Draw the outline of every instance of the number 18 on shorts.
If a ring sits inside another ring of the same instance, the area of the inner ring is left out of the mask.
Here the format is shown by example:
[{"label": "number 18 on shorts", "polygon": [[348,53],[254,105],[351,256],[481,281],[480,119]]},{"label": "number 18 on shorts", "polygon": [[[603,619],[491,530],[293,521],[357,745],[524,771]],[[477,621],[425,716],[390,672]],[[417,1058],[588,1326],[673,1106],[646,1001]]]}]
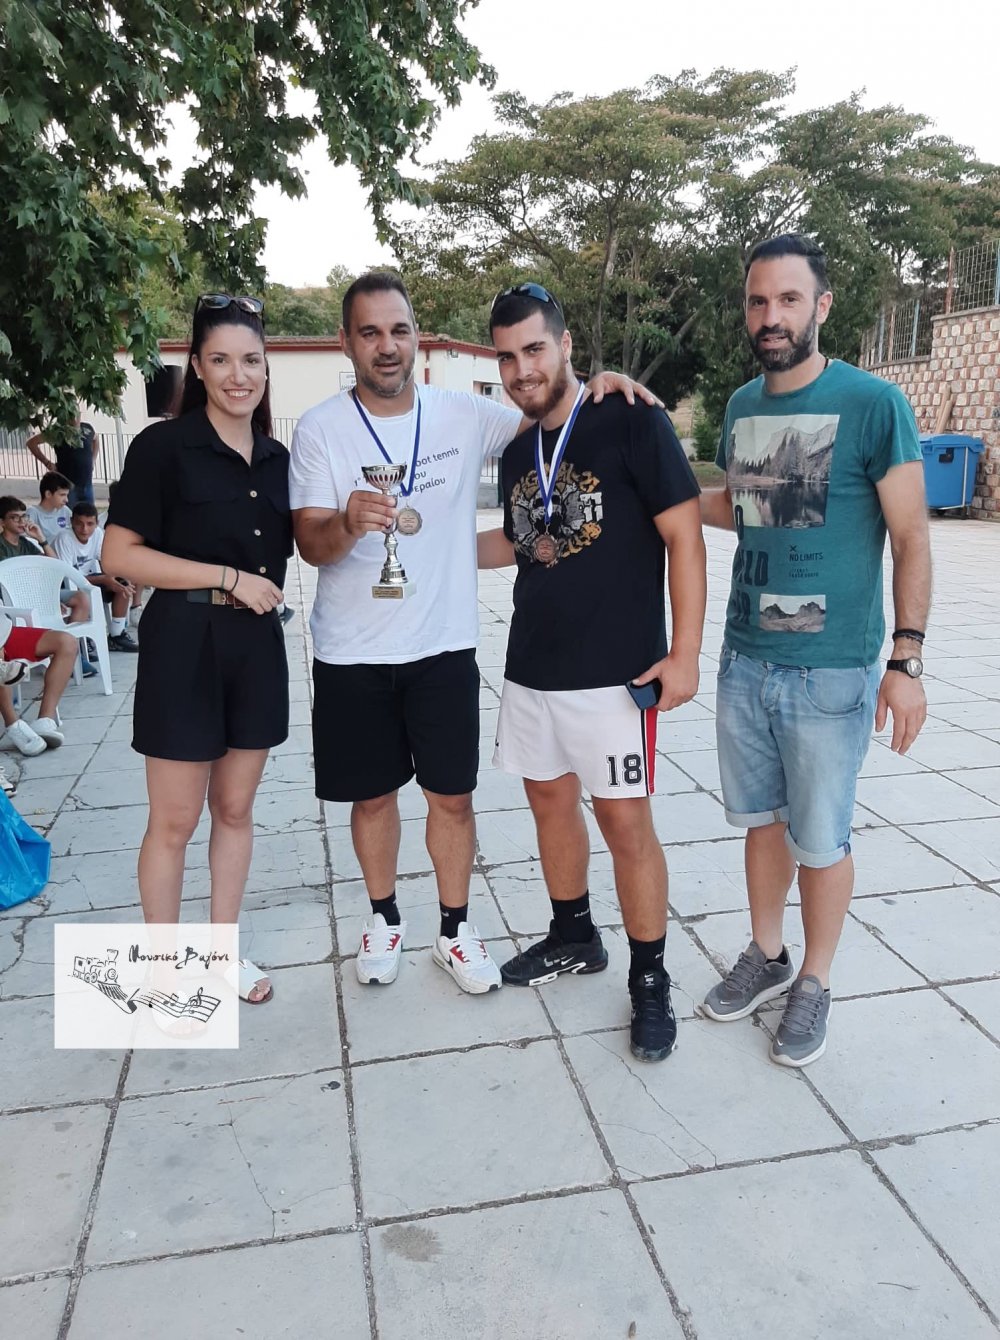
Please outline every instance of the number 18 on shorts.
[{"label": "number 18 on shorts", "polygon": [[612,798],[653,795],[657,709],[639,710],[624,686],[564,691],[540,691],[504,680],[493,761],[494,767],[530,780],[549,781],[573,772],[592,796]]}]

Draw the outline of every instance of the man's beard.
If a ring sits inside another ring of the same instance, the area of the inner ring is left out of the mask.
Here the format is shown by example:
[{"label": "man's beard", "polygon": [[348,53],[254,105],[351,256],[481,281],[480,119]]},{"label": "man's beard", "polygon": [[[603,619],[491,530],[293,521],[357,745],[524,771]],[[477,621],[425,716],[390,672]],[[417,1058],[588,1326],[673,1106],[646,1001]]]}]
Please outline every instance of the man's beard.
[{"label": "man's beard", "polygon": [[[814,312],[813,317],[797,338],[785,327],[779,326],[762,328],[755,337],[747,336],[754,354],[765,371],[778,372],[787,371],[802,363],[812,355],[814,349],[817,326]],[[766,349],[758,347],[763,338],[780,334],[788,338],[786,346]]]},{"label": "man's beard", "polygon": [[529,417],[537,422],[541,422],[554,410],[566,393],[569,383],[569,376],[565,364],[560,367],[558,373],[550,384],[548,392],[540,407],[532,406],[530,411],[522,405],[517,406]]},{"label": "man's beard", "polygon": [[389,384],[377,379],[373,374],[363,373],[358,373],[358,379],[365,388],[381,398],[388,399],[395,399],[403,392],[412,380],[415,361],[415,356],[408,364],[402,363],[400,370],[400,379],[397,385]]}]

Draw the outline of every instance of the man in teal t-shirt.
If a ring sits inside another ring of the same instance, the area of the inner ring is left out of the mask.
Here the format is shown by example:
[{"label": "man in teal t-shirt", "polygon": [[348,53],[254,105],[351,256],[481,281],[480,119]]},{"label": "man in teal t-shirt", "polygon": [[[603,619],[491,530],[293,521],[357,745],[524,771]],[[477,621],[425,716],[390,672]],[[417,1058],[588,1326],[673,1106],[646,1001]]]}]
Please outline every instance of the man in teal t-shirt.
[{"label": "man in teal t-shirt", "polygon": [[[824,256],[813,241],[798,235],[784,235],[757,245],[746,267],[747,334],[764,374],[733,394],[727,407],[717,461],[726,473],[726,487],[701,495],[703,521],[738,533],[718,683],[717,732],[723,795],[728,821],[747,830],[746,864],[752,940],[726,979],[707,993],[702,1012],[721,1022],[745,1017],[766,1000],[789,994],[769,1055],[779,1064],[800,1068],[825,1051],[831,964],[854,888],[850,833],[857,778],[874,726],[880,730],[892,714],[892,749],[905,753],[926,719],[920,657],[930,598],[930,560],[921,450],[912,411],[898,387],[818,352],[818,333],[832,306]],[[782,941],[783,908],[797,868],[806,950],[797,975]],[[892,545],[895,633],[884,677],[877,663],[885,634],[882,594],[882,558],[887,531]]]}]

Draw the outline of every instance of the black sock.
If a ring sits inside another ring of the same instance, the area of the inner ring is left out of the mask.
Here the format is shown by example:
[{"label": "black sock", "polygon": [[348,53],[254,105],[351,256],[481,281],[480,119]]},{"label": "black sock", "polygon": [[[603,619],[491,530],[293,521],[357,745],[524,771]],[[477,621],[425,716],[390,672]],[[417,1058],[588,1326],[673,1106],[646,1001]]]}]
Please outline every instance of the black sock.
[{"label": "black sock", "polygon": [[768,963],[777,963],[784,967],[789,962],[787,947],[783,946],[780,954],[775,957],[766,959]]},{"label": "black sock", "polygon": [[468,920],[468,903],[455,909],[439,903],[441,919],[440,936],[450,939],[457,937],[459,924]]},{"label": "black sock", "polygon": [[569,900],[550,900],[557,933],[565,943],[589,943],[593,938],[595,928],[591,915],[589,899],[589,889],[578,898]]},{"label": "black sock", "polygon": [[387,897],[379,900],[370,899],[371,906],[373,914],[381,914],[385,919],[387,926],[397,926],[401,924],[401,916],[397,905],[395,891]]},{"label": "black sock", "polygon": [[630,961],[629,978],[630,984],[647,973],[653,971],[662,971],[664,967],[665,935],[655,940],[649,941],[638,940],[628,936],[631,957]]}]

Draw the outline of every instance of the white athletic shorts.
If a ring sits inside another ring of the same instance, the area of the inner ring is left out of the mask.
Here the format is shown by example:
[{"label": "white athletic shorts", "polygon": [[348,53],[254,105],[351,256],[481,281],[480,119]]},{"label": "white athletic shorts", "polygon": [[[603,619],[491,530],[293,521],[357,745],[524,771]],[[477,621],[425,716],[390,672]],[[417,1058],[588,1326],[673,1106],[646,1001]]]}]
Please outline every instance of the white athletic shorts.
[{"label": "white athletic shorts", "polygon": [[610,799],[653,795],[657,709],[639,710],[624,686],[568,691],[538,691],[504,680],[493,760],[494,767],[530,780],[547,781],[574,772],[590,795]]}]

